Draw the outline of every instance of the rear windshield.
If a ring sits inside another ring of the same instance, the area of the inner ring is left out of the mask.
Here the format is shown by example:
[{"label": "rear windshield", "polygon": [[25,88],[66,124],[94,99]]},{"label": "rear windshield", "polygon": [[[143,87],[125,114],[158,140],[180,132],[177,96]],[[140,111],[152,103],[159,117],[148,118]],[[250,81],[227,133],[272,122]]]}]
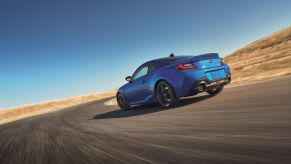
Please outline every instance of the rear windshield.
[{"label": "rear windshield", "polygon": [[168,62],[177,61],[185,59],[190,57],[192,56],[177,56],[173,57],[167,57],[158,59],[159,61],[163,61]]}]

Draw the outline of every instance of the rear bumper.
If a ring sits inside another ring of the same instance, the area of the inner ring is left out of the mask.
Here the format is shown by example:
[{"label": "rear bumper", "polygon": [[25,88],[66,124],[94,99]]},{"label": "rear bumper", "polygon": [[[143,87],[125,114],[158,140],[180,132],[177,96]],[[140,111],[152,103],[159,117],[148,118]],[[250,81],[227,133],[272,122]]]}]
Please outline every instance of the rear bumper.
[{"label": "rear bumper", "polygon": [[230,84],[231,80],[231,75],[229,72],[225,78],[212,81],[208,80],[207,78],[203,78],[195,81],[191,90],[188,96],[194,95],[205,91],[214,89],[223,85],[227,85]]}]

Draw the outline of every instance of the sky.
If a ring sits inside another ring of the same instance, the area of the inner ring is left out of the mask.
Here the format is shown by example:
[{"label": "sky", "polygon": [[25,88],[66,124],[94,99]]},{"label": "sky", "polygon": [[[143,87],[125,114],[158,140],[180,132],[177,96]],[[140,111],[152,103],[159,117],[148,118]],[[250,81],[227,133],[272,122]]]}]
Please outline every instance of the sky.
[{"label": "sky", "polygon": [[171,53],[178,55],[194,55],[217,51],[222,57],[253,41],[274,32],[291,25],[291,0],[168,0],[37,0],[0,0],[0,108],[11,107],[24,104],[107,90],[118,87],[126,83],[124,79],[127,75],[131,75],[139,65],[149,60],[167,56]]}]

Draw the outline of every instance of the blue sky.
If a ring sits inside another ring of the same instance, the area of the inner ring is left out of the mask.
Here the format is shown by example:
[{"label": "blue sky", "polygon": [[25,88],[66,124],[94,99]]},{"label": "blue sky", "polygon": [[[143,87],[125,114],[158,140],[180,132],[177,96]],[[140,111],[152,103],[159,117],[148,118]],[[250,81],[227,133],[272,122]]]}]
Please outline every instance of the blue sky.
[{"label": "blue sky", "polygon": [[0,0],[0,108],[82,94],[102,91],[117,87],[125,83],[124,77],[131,74],[137,66],[148,60],[166,56],[173,52],[177,54],[197,54],[211,52],[218,52],[223,56],[263,36],[291,25],[291,1],[278,0],[202,0],[198,1],[192,0],[92,0],[15,0]]}]

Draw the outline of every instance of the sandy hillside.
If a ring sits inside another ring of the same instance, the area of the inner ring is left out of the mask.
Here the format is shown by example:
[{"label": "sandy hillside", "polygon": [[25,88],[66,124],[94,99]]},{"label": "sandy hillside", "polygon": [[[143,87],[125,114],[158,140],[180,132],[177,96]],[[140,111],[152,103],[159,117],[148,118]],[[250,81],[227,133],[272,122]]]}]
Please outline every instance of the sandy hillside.
[{"label": "sandy hillside", "polygon": [[240,83],[252,81],[262,80],[270,78],[285,76],[291,74],[291,25],[288,28],[281,30],[249,44],[242,48],[229,55],[224,58],[225,62],[229,64],[231,68],[233,80],[234,83]]},{"label": "sandy hillside", "polygon": [[38,103],[20,106],[12,108],[5,109],[1,109],[0,112],[0,124],[12,121],[23,118],[40,114],[57,110],[65,108],[71,106],[96,100],[108,97],[113,96],[116,94],[116,90],[111,90],[111,91],[99,93],[83,95],[79,96],[71,97],[68,98],[49,101]]}]

